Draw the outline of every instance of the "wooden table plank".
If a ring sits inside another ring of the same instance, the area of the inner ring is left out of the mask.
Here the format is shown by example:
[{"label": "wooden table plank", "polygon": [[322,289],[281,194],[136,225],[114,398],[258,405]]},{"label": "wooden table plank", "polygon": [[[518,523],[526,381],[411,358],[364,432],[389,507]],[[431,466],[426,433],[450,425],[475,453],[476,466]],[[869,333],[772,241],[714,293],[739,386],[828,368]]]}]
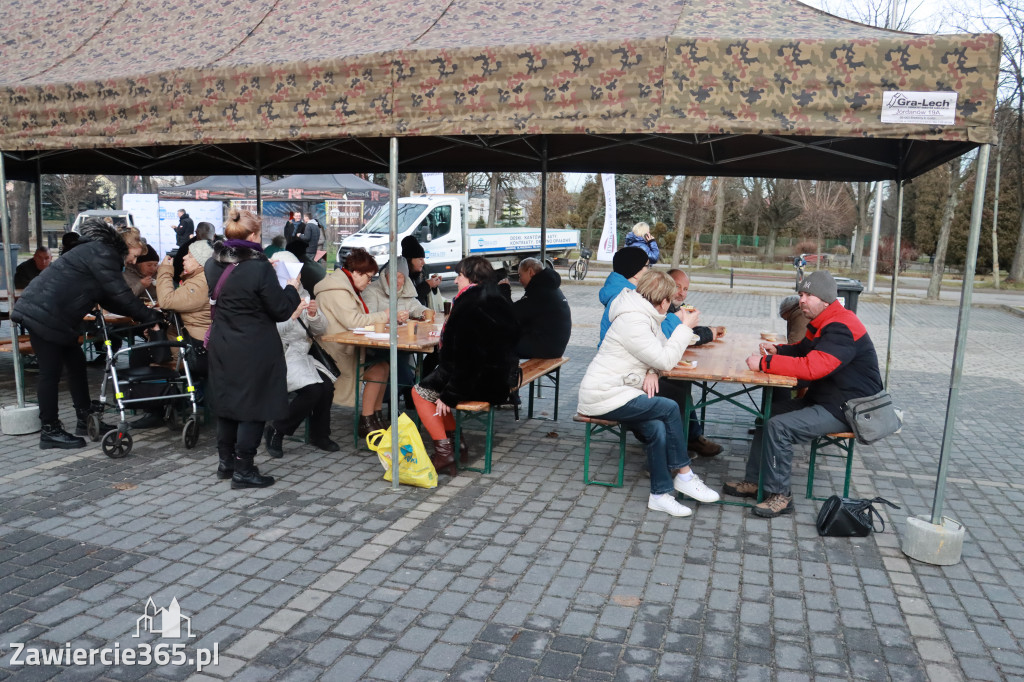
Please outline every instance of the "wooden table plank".
[{"label": "wooden table plank", "polygon": [[[665,375],[669,378],[694,381],[721,381],[756,386],[794,387],[798,383],[794,377],[767,374],[759,371],[750,370],[746,364],[746,358],[752,353],[757,352],[761,339],[755,334],[728,334],[724,338],[699,346],[688,348],[683,357],[682,362]],[[696,361],[698,366],[692,368],[684,363]]]},{"label": "wooden table plank", "polygon": [[[400,326],[397,333],[397,348],[404,351],[425,352],[432,352],[440,342],[440,333],[442,325],[438,323],[416,322]],[[362,334],[356,334],[351,331],[345,331],[334,334],[326,334],[319,338],[321,342],[330,342],[369,348],[390,348],[390,339],[372,339]]]}]

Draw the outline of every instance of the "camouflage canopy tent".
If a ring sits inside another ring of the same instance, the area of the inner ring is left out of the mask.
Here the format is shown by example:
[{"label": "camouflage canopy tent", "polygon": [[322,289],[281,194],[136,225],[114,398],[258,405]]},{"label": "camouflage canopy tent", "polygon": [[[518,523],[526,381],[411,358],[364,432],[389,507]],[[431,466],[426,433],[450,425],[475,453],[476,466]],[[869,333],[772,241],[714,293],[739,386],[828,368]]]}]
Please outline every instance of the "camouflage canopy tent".
[{"label": "camouflage canopy tent", "polygon": [[[363,172],[388,170],[388,137],[402,138],[402,170],[546,170],[905,180],[994,138],[992,119],[1000,45],[998,35],[918,36],[870,27],[835,18],[793,0],[678,0],[663,2],[425,0],[361,2],[346,0],[77,0],[72,12],[63,0],[8,0],[0,6],[0,143],[9,177],[31,180],[40,172],[188,174]],[[881,95],[889,90],[958,92],[955,124],[940,126],[880,123]]]}]

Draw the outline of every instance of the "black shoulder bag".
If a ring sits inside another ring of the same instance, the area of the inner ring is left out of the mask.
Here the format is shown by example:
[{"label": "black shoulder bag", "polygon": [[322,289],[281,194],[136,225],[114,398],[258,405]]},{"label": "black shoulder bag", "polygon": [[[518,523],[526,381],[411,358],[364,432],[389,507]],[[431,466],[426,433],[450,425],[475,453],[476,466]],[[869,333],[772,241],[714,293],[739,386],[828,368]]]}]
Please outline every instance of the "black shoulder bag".
[{"label": "black shoulder bag", "polygon": [[311,343],[308,354],[316,361],[325,367],[336,379],[342,375],[333,357],[320,345],[307,326],[302,322],[301,317],[296,319],[303,328],[304,328]]},{"label": "black shoulder bag", "polygon": [[[865,537],[873,531],[884,532],[885,524],[878,511],[874,509],[873,504],[882,503],[896,509],[900,507],[880,497],[869,500],[842,498],[834,494],[826,500],[818,514],[816,525],[819,536],[840,537]],[[876,518],[880,527],[875,527]]]}]

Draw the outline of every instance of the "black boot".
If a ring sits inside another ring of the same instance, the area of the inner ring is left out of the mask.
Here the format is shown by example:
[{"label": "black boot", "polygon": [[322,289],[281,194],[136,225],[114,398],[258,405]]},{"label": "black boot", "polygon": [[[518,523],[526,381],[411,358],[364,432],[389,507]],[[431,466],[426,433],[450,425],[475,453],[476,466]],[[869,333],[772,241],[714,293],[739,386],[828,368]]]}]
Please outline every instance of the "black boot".
[{"label": "black boot", "polygon": [[41,424],[40,449],[50,449],[54,448],[65,449],[73,449],[85,447],[86,443],[84,439],[79,437],[73,436],[64,430],[62,423],[58,419],[51,422]]},{"label": "black boot", "polygon": [[[93,400],[90,407],[82,409],[76,408],[76,416],[77,418],[75,431],[75,435],[80,436],[88,435],[88,419],[91,414],[95,414],[102,415],[104,408],[103,404]],[[117,427],[100,421],[99,432],[101,435]]]},{"label": "black boot", "polygon": [[382,410],[377,410],[372,415],[375,420],[378,429],[386,429],[390,427],[390,420],[385,418]]},{"label": "black boot", "polygon": [[432,463],[435,467],[435,471],[439,473],[445,469],[449,475],[454,477],[457,472],[453,448],[453,442],[448,438],[440,440],[434,440],[434,454],[431,458]]},{"label": "black boot", "polygon": [[360,439],[365,439],[368,434],[381,428],[376,421],[375,415],[371,414],[372,415],[360,415],[357,428],[357,434]]},{"label": "black boot", "polygon": [[284,434],[275,428],[272,424],[268,423],[265,429],[265,443],[268,455],[273,458],[283,458],[283,440]]},{"label": "black boot", "polygon": [[264,488],[273,484],[276,480],[271,476],[265,476],[261,475],[253,462],[254,453],[236,455],[234,462],[234,469],[231,485],[232,489],[257,488]]},{"label": "black boot", "polygon": [[[459,439],[459,459],[460,463],[465,464],[468,462],[469,456],[468,444],[460,428]],[[446,434],[453,444],[455,440],[455,431],[446,432]]]},{"label": "black boot", "polygon": [[218,451],[219,461],[217,472],[217,478],[221,480],[231,479],[234,471],[234,453],[232,448],[232,450],[225,452]]}]

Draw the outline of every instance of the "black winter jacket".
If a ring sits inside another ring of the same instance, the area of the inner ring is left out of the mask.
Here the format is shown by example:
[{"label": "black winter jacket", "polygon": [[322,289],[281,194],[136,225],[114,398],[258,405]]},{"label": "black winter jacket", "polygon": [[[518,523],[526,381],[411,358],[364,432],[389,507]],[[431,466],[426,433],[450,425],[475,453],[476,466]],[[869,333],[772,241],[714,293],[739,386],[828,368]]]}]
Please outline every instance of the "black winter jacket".
[{"label": "black winter jacket", "polygon": [[179,219],[178,225],[174,228],[176,235],[176,243],[178,247],[184,246],[190,239],[194,232],[194,222],[186,212]]},{"label": "black winter jacket", "polygon": [[159,313],[149,309],[133,294],[123,278],[124,259],[128,251],[126,244],[114,228],[108,225],[87,224],[82,227],[80,243],[55,261],[30,283],[13,308],[11,319],[48,341],[61,345],[76,345],[82,332],[83,317],[98,304],[110,312],[131,317],[141,323],[154,323],[160,319]]},{"label": "black winter jacket", "polygon": [[563,355],[571,334],[571,312],[568,302],[560,289],[561,277],[554,269],[546,268],[534,274],[526,287],[524,295],[512,304],[516,319],[520,328],[520,339],[516,349],[520,358],[559,358]]},{"label": "black winter jacket", "polygon": [[230,263],[239,264],[228,278],[218,297],[208,345],[209,378],[210,386],[207,395],[211,398],[212,410],[217,416],[242,421],[268,421],[285,418],[288,411],[286,368],[283,348],[275,323],[287,320],[301,302],[298,292],[290,285],[282,289],[273,268],[261,251],[242,246],[226,247],[222,241],[214,244],[214,255],[204,266],[211,297],[221,276]]},{"label": "black winter jacket", "polygon": [[438,393],[440,400],[450,407],[464,401],[483,401],[499,404],[507,402],[510,392],[509,379],[516,374],[518,364],[515,349],[519,334],[518,327],[511,305],[493,283],[471,286],[463,291],[453,301],[452,309],[443,329],[439,351],[439,366],[421,381],[422,386]]}]

